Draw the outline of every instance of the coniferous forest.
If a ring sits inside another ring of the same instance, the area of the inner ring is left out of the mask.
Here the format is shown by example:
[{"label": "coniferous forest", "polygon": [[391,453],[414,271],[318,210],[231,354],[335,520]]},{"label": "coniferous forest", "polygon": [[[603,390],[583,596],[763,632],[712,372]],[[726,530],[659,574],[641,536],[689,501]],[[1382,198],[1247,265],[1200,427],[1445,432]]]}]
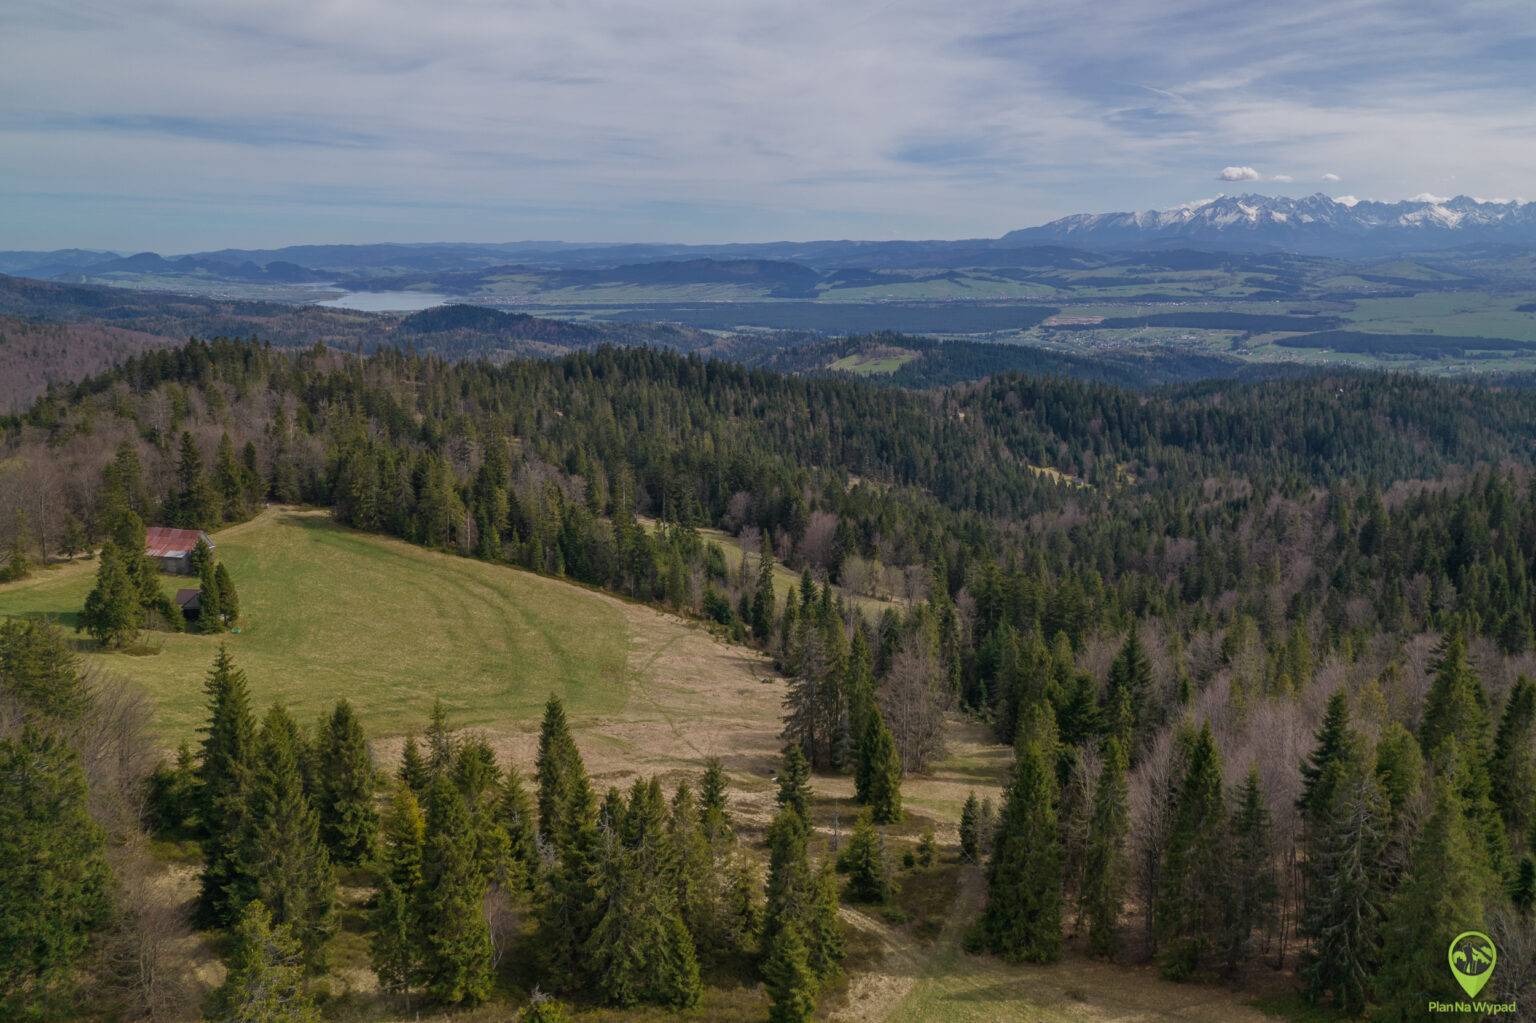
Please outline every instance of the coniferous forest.
[{"label": "coniferous forest", "polygon": [[[1486,931],[1500,948],[1489,1001],[1536,1000],[1536,392],[1398,375],[1339,372],[1141,390],[1013,373],[926,391],[756,370],[647,349],[600,349],[552,361],[454,362],[407,352],[278,351],[254,341],[219,340],[143,354],[3,420],[5,575],[23,580],[51,558],[94,552],[93,581],[76,634],[35,618],[0,623],[0,996],[7,1019],[69,1019],[85,990],[102,1018],[170,1018],[169,943],[210,935],[226,968],[203,1013],[218,1021],[320,1020],[335,1010],[324,994],[347,888],[366,888],[367,958],[378,984],[403,1014],[475,1006],[515,988],[523,1020],[553,1020],[600,1005],[622,1012],[690,1010],[712,977],[763,987],[772,1021],[819,1019],[838,996],[850,940],[839,906],[890,906],[904,881],[890,829],[911,812],[902,787],[938,764],[955,721],[979,725],[1012,762],[996,805],[976,795],[907,853],[916,867],[958,861],[984,890],[963,946],[1021,968],[1074,956],[1143,965],[1171,981],[1275,991],[1329,1017],[1416,1021],[1445,990],[1445,946],[1459,931]],[[85,645],[127,651],[159,630],[239,628],[243,584],[205,543],[193,552],[196,624],[167,600],[143,551],[149,524],[213,531],[271,504],[322,506],[351,529],[571,581],[696,620],[728,642],[763,650],[786,680],[771,819],[744,819],[721,763],[702,759],[684,779],[644,777],[599,792],[559,699],[545,707],[534,761],[511,761],[440,707],[420,707],[421,732],[383,758],[345,693],[318,723],[256,704],[239,658],[221,648],[204,679],[205,723],[178,751],[156,748],[143,701],[80,661]],[[195,917],[183,921],[153,897],[152,866],[172,846],[198,878]],[[849,777],[857,814],[829,852],[812,808],[818,783]]]}]

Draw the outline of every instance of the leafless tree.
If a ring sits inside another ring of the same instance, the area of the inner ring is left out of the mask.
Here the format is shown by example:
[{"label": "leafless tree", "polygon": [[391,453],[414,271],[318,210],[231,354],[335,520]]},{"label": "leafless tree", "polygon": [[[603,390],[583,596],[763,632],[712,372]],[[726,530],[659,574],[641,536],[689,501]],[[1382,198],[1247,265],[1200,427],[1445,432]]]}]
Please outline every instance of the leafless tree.
[{"label": "leafless tree", "polygon": [[938,667],[926,642],[920,637],[910,637],[894,656],[889,670],[881,685],[879,696],[882,713],[893,734],[904,770],[909,773],[923,773],[943,752],[943,693],[941,689]]}]

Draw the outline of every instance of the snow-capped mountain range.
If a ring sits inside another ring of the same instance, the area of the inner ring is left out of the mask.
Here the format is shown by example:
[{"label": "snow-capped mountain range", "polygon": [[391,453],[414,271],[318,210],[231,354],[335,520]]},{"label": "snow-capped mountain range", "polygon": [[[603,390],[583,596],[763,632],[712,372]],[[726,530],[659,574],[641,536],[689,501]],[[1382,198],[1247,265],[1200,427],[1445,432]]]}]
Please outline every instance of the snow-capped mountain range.
[{"label": "snow-capped mountain range", "polygon": [[1137,249],[1181,247],[1251,251],[1277,250],[1326,255],[1370,255],[1488,243],[1536,245],[1536,203],[1516,200],[1481,200],[1466,196],[1448,198],[1425,194],[1397,202],[1358,200],[1349,196],[1334,198],[1320,193],[1300,198],[1256,195],[1222,196],[1164,210],[1074,215],[1004,235],[1003,242],[1015,244],[1064,244],[1093,249]]}]

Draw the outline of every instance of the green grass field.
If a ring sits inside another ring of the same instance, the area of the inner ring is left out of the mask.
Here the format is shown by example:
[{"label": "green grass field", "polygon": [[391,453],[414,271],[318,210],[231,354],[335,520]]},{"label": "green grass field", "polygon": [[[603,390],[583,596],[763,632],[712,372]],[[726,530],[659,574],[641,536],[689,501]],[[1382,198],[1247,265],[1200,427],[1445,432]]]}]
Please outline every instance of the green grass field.
[{"label": "green grass field", "polygon": [[891,352],[871,355],[857,354],[846,356],[833,362],[828,368],[835,371],[849,372],[862,376],[889,375],[917,357],[916,352]]},{"label": "green grass field", "polygon": [[[240,633],[222,637],[144,632],[143,641],[160,652],[142,655],[99,651],[84,636],[79,643],[86,663],[139,684],[155,702],[154,734],[168,745],[193,736],[205,713],[201,684],[220,642],[226,642],[249,679],[257,709],[282,700],[304,721],[311,721],[343,695],[353,700],[374,737],[421,729],[434,698],[441,696],[457,725],[471,727],[536,720],[549,693],[557,693],[575,714],[609,714],[624,708],[630,685],[625,668],[628,633],[622,607],[612,599],[553,579],[431,551],[338,527],[324,512],[271,509],[252,521],[214,535],[220,557],[228,566],[239,592],[243,620]],[[93,580],[95,562],[81,562],[39,572],[23,582],[0,587],[0,614],[53,618],[71,630]],[[165,576],[168,592],[187,580]]]}]

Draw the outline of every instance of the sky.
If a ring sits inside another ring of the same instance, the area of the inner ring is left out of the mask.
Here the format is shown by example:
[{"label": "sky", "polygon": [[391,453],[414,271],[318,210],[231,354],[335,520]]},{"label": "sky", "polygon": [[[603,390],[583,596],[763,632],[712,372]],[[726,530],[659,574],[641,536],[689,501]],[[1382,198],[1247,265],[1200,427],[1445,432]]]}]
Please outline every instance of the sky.
[{"label": "sky", "polygon": [[7,0],[0,4],[0,249],[97,248],[169,252],[323,242],[524,240],[725,242],[787,239],[992,237],[1069,213],[1161,208],[1227,191],[1397,198],[1415,195],[1529,196],[1536,170],[1536,5],[1526,0],[1303,0],[1258,4],[1180,0],[1041,2],[862,0],[563,2],[556,0]]}]

